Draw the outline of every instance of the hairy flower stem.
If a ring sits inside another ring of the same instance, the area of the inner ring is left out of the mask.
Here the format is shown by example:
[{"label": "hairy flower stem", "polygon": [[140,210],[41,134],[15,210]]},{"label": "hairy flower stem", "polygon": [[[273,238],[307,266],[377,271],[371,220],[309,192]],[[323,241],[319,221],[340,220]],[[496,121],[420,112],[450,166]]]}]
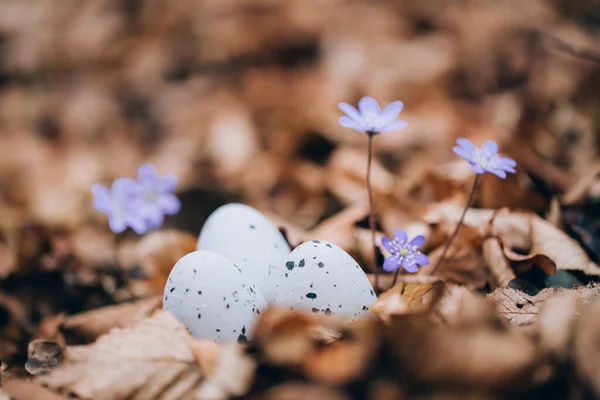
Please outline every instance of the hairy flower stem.
[{"label": "hairy flower stem", "polygon": [[373,196],[371,181],[371,172],[373,139],[375,134],[376,133],[368,132],[368,158],[367,165],[366,182],[369,199],[369,208],[370,210],[368,222],[371,233],[371,238],[373,254],[373,265],[372,270],[375,276],[375,291],[379,293],[379,276],[377,262],[376,242],[375,241],[376,223]]},{"label": "hairy flower stem", "polygon": [[438,260],[431,271],[431,275],[434,275],[440,265],[443,261],[445,257],[447,252],[456,236],[470,206],[473,200],[474,196],[477,186],[479,178],[479,174],[476,174],[471,191],[469,195],[468,200],[460,218],[457,225],[455,229],[449,238]]}]

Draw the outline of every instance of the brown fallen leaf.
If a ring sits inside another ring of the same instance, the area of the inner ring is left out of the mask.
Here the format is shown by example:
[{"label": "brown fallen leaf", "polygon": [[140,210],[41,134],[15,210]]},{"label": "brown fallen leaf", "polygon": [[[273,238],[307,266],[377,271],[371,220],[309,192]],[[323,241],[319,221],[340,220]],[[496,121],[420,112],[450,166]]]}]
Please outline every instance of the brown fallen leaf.
[{"label": "brown fallen leaf", "polygon": [[130,328],[113,330],[90,345],[67,347],[64,363],[49,374],[38,378],[37,382],[42,383],[56,390],[72,393],[84,399],[108,399],[151,398],[161,399],[191,397],[201,384],[202,374],[188,345],[191,336],[185,327],[166,311],[160,311],[150,318],[141,321]]},{"label": "brown fallen leaf", "polygon": [[144,236],[139,242],[124,244],[120,250],[123,265],[139,266],[144,275],[143,279],[131,280],[128,290],[132,291],[136,298],[152,296],[158,294],[162,294],[169,274],[174,265],[180,258],[196,249],[197,236],[176,230],[159,230]]},{"label": "brown fallen leaf", "polygon": [[381,319],[384,323],[391,323],[392,316],[408,314],[425,310],[429,304],[433,295],[433,289],[441,283],[437,282],[425,284],[413,284],[401,282],[390,289],[381,294],[377,299],[370,307],[371,312]]},{"label": "brown fallen leaf", "polygon": [[576,325],[574,343],[574,355],[577,373],[593,388],[596,397],[600,396],[600,342],[597,340],[600,336],[600,299],[596,299],[589,305],[584,310],[579,320]]},{"label": "brown fallen leaf", "polygon": [[497,238],[488,238],[483,241],[482,250],[483,258],[491,273],[493,287],[507,287],[510,281],[516,278],[516,276],[507,259]]},{"label": "brown fallen leaf", "polygon": [[11,400],[66,400],[69,398],[59,394],[58,394],[46,388],[40,386],[30,381],[17,379],[19,380],[8,380],[3,384],[3,388],[10,397]]},{"label": "brown fallen leaf", "polygon": [[572,295],[581,300],[584,304],[590,302],[600,295],[600,285],[596,284],[591,284],[587,286],[570,289],[561,288],[557,289],[544,289],[534,296],[530,296],[518,290],[510,288],[499,288],[487,295],[490,298],[497,304],[499,314],[506,318],[513,325],[521,325],[533,322],[537,317],[540,312],[540,308],[545,301],[554,295],[563,293]]},{"label": "brown fallen leaf", "polygon": [[61,325],[61,330],[66,334],[75,335],[79,341],[84,343],[93,341],[100,336],[107,333],[114,328],[124,328],[129,326],[137,320],[148,317],[154,312],[162,307],[162,296],[155,296],[147,299],[143,299],[133,302],[104,307],[88,311],[65,318]]},{"label": "brown fallen leaf", "polygon": [[200,388],[195,393],[194,399],[226,400],[231,398],[240,396],[248,392],[255,376],[256,362],[247,354],[242,346],[236,343],[231,343],[222,346],[215,364],[211,375],[205,380]]},{"label": "brown fallen leaf", "polygon": [[342,337],[335,341],[319,347],[317,351],[309,357],[305,358],[301,370],[307,377],[313,381],[335,386],[341,386],[359,378],[371,367],[375,360],[381,339],[380,325],[372,319],[365,318],[347,327]]},{"label": "brown fallen leaf", "polygon": [[539,328],[540,344],[541,348],[550,354],[556,359],[563,361],[567,359],[574,324],[580,313],[581,309],[581,303],[578,297],[569,292],[562,292],[549,297],[542,305],[537,319],[537,323]]},{"label": "brown fallen leaf", "polygon": [[536,341],[531,337],[517,330],[505,327],[495,314],[493,303],[482,297],[476,297],[465,303],[467,307],[452,325],[433,324],[426,313],[395,317],[392,324],[384,329],[387,346],[382,350],[394,356],[388,370],[396,378],[418,388],[426,387],[451,388],[469,387],[472,391],[512,389],[534,387],[548,380],[551,372],[544,360],[539,358]]},{"label": "brown fallen leaf", "polygon": [[202,372],[205,377],[210,377],[213,371],[221,353],[222,345],[211,340],[203,339],[193,339],[195,340],[190,340],[189,345],[193,355]]},{"label": "brown fallen leaf", "polygon": [[350,400],[350,398],[341,392],[325,385],[321,385],[310,383],[286,383],[274,387],[266,391],[258,398],[262,400],[336,400]]}]

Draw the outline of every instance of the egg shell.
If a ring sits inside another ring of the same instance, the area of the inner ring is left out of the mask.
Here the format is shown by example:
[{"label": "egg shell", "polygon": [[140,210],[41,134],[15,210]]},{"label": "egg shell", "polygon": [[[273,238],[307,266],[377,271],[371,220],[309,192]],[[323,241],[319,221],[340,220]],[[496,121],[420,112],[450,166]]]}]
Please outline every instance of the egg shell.
[{"label": "egg shell", "polygon": [[285,261],[291,250],[283,235],[271,221],[261,213],[253,208],[244,204],[232,203],[220,207],[209,216],[199,236],[196,250],[209,250],[227,257],[243,270],[256,284],[265,297],[268,303],[272,302],[273,294],[278,278],[283,271]]},{"label": "egg shell", "polygon": [[163,308],[170,312],[187,327],[194,337],[214,340],[218,342],[243,341],[248,339],[256,318],[266,307],[266,301],[252,280],[228,259],[221,255],[207,251],[195,251],[184,256],[175,264],[167,280],[163,297]]},{"label": "egg shell", "polygon": [[274,302],[279,305],[286,306],[293,310],[308,311],[347,318],[353,321],[364,315],[369,313],[369,307],[376,299],[375,293],[366,275],[358,264],[350,255],[340,248],[330,243],[319,240],[314,240],[300,245],[289,255],[285,265],[286,271],[283,275],[274,296]]}]

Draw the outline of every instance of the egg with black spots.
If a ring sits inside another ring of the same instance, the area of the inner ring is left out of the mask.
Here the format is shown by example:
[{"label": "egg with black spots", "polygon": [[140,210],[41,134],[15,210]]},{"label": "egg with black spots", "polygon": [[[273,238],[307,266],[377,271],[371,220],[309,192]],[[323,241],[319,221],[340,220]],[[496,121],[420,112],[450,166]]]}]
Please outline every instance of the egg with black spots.
[{"label": "egg with black spots", "polygon": [[369,307],[377,298],[368,278],[356,261],[342,249],[330,243],[320,240],[313,240],[302,244],[292,251],[284,263],[285,273],[278,278],[280,282],[274,294],[274,303],[293,310],[320,313],[326,316],[337,316],[354,320],[369,314]]},{"label": "egg with black spots", "polygon": [[184,256],[174,266],[167,280],[163,297],[163,308],[171,313],[186,326],[194,337],[213,340],[217,342],[246,341],[258,316],[266,307],[266,301],[254,282],[239,268],[232,262],[223,256],[209,251],[195,251]]},{"label": "egg with black spots", "polygon": [[227,257],[244,271],[253,280],[264,295],[267,302],[271,303],[274,290],[277,284],[275,279],[285,270],[284,263],[291,250],[286,240],[276,226],[263,214],[251,207],[243,204],[233,203],[220,207],[210,215],[203,227],[198,239],[197,250],[209,250]]}]

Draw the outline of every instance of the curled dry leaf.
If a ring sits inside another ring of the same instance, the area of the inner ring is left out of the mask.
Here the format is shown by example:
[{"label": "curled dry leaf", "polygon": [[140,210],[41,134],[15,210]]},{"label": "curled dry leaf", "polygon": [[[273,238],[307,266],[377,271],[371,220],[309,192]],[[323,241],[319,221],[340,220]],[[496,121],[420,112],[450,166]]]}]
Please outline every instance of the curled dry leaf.
[{"label": "curled dry leaf", "polygon": [[204,376],[209,378],[213,371],[221,353],[222,345],[211,340],[203,339],[191,339],[189,343],[190,349]]},{"label": "curled dry leaf", "polygon": [[202,374],[188,345],[191,336],[183,325],[166,311],[160,311],[151,318],[143,320],[130,328],[113,330],[91,345],[67,347],[64,363],[49,374],[38,378],[38,382],[45,384],[54,389],[72,393],[84,399],[105,399],[154,398],[158,399],[183,398],[192,394],[201,384]]},{"label": "curled dry leaf", "polygon": [[596,396],[600,396],[600,343],[598,339],[600,336],[600,299],[596,299],[584,310],[576,326],[574,345],[574,353],[577,371],[583,378],[593,389]]},{"label": "curled dry leaf", "polygon": [[470,309],[463,313],[451,326],[431,323],[427,314],[418,314],[395,318],[391,326],[385,328],[385,338],[393,359],[389,369],[395,377],[418,387],[425,385],[435,385],[439,388],[446,387],[468,387],[474,390],[487,390],[531,387],[545,381],[548,377],[549,371],[546,364],[539,361],[537,354],[537,345],[533,339],[516,330],[506,329],[497,318],[492,304],[483,298],[479,297],[468,302]]},{"label": "curled dry leaf", "polygon": [[494,287],[507,287],[510,281],[516,278],[516,276],[509,263],[503,251],[500,243],[497,238],[486,238],[483,242],[482,250],[483,258],[491,273],[492,281]]},{"label": "curled dry leaf", "polygon": [[437,282],[425,284],[413,284],[401,282],[380,295],[374,303],[370,307],[371,312],[381,319],[384,323],[391,323],[393,316],[401,315],[418,312],[425,310],[429,304],[434,294],[433,289],[441,282]]},{"label": "curled dry leaf", "polygon": [[222,346],[215,364],[211,375],[195,393],[197,399],[224,400],[243,395],[249,390],[253,380],[256,367],[255,363],[250,356],[246,354],[243,347],[236,343],[231,343]]},{"label": "curled dry leaf", "polygon": [[534,296],[527,295],[521,291],[510,288],[500,288],[496,290],[488,295],[497,305],[499,314],[507,319],[513,325],[521,325],[533,322],[537,317],[540,312],[540,308],[545,301],[555,294],[569,294],[579,299],[584,303],[588,303],[600,295],[600,286],[593,284],[585,287],[579,287],[572,289],[558,288],[560,289],[544,289]]},{"label": "curled dry leaf", "polygon": [[350,325],[336,319],[322,317],[307,313],[294,312],[272,307],[262,313],[255,328],[254,341],[262,359],[270,366],[300,373],[314,381],[338,385],[344,384],[360,376],[376,353],[376,349],[379,343],[377,324],[374,319],[367,318]]}]

